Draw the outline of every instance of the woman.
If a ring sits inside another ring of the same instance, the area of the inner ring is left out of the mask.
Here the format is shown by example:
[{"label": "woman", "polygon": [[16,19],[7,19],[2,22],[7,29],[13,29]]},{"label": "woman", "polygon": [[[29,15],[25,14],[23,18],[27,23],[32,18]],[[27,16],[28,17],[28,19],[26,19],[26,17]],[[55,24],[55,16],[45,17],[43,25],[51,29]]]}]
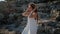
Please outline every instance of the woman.
[{"label": "woman", "polygon": [[37,8],[35,4],[34,3],[30,3],[28,6],[27,11],[26,9],[26,13],[25,11],[22,15],[27,17],[28,18],[28,22],[22,33],[23,34],[37,34],[37,23],[38,19]]}]

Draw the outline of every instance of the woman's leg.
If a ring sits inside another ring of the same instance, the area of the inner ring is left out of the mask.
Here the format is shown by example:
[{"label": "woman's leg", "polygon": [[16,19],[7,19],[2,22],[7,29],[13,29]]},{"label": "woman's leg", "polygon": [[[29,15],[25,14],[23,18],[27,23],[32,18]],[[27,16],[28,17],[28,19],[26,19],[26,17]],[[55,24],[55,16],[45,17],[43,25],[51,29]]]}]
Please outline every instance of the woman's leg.
[{"label": "woman's leg", "polygon": [[31,34],[37,34],[37,29],[33,29],[33,31],[31,28],[30,33]]}]

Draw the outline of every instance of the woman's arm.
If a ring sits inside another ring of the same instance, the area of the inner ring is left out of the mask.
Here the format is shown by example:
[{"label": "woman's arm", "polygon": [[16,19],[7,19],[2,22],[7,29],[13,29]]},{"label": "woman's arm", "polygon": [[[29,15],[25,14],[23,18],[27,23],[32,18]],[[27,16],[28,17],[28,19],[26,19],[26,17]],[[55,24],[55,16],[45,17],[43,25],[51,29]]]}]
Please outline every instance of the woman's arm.
[{"label": "woman's arm", "polygon": [[27,17],[29,14],[29,12],[26,12],[22,13],[22,15]]},{"label": "woman's arm", "polygon": [[27,12],[22,13],[22,16],[28,16],[28,12],[29,14],[28,9],[28,7],[26,11]]},{"label": "woman's arm", "polygon": [[[27,12],[22,13],[23,16],[28,16],[30,14],[29,9],[28,7],[26,11]],[[36,6],[32,11],[34,11],[32,13],[36,10]]]}]

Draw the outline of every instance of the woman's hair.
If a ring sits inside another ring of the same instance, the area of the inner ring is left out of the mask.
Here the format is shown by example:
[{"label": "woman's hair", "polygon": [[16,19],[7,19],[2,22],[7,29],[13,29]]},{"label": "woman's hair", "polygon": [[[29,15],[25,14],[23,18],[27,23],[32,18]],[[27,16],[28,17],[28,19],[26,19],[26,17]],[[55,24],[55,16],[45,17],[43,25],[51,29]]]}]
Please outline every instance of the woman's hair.
[{"label": "woman's hair", "polygon": [[29,3],[29,4],[32,8],[33,10],[36,6],[36,4],[32,3]]},{"label": "woman's hair", "polygon": [[[34,12],[37,12],[37,7],[36,4],[32,3],[29,4],[32,7],[32,9],[35,9],[35,11]],[[35,8],[36,8],[36,9]]]}]

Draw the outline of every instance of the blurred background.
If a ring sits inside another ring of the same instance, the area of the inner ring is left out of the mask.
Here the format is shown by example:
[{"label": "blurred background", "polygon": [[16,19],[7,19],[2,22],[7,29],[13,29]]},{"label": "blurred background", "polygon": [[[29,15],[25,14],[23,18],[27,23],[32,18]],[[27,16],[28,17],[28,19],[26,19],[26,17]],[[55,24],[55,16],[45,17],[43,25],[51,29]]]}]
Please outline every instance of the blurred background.
[{"label": "blurred background", "polygon": [[40,20],[38,22],[38,27],[37,34],[60,34],[60,0],[0,0],[0,34],[21,34],[21,33],[26,25],[27,23],[27,18],[23,16],[22,17],[22,13],[26,10],[28,4],[32,2],[34,2],[38,7],[38,13]]}]

